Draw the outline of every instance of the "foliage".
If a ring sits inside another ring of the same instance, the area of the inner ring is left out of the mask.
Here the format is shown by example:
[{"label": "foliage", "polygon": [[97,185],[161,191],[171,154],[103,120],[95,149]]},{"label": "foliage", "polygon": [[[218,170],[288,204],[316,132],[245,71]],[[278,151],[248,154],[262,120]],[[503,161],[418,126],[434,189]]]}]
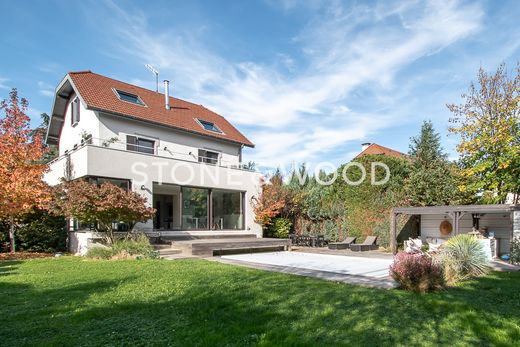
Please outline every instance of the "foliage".
[{"label": "foliage", "polygon": [[100,245],[92,245],[88,250],[86,254],[87,259],[88,258],[95,259],[106,259],[106,260],[110,259],[115,255],[114,251],[111,247]]},{"label": "foliage", "polygon": [[455,199],[457,190],[454,165],[447,160],[447,156],[443,151],[441,147],[439,133],[435,132],[431,121],[424,121],[422,126],[420,135],[411,139],[410,149],[409,154],[412,160],[410,176],[406,180],[406,195],[411,206],[425,206],[448,205]]},{"label": "foliage", "polygon": [[155,259],[159,258],[158,252],[154,250],[153,246],[150,243],[148,238],[143,234],[138,234],[116,240],[111,246],[98,245],[90,247],[86,255],[88,258],[99,259]]},{"label": "foliage", "polygon": [[485,252],[481,243],[473,236],[465,234],[461,234],[453,237],[444,243],[440,255],[440,259],[444,267],[445,276],[447,283],[452,284],[462,280],[482,275],[489,271],[488,263]]},{"label": "foliage", "polygon": [[54,189],[54,198],[50,207],[53,211],[70,218],[74,218],[84,224],[89,224],[93,225],[96,231],[105,233],[108,244],[114,241],[113,227],[112,226],[113,222],[125,223],[129,226],[129,230],[132,230],[136,223],[145,221],[153,217],[155,210],[146,205],[146,198],[135,192],[126,190],[108,182],[99,185],[93,184],[83,180],[74,180],[76,181],[63,182]]},{"label": "foliage", "polygon": [[510,262],[513,264],[520,264],[520,238],[519,236],[515,236],[511,241],[510,248]]},{"label": "foliage", "polygon": [[[389,217],[391,208],[405,203],[404,181],[409,174],[410,164],[407,159],[397,158],[388,156],[368,155],[355,160],[364,167],[367,174],[371,172],[371,163],[378,162],[386,164],[390,171],[390,177],[386,183],[379,185],[372,185],[370,179],[366,179],[360,185],[348,185],[343,179],[337,180],[334,186],[334,200],[339,201],[344,201],[344,212],[349,235],[360,237],[370,235],[377,235],[382,245],[388,244]],[[361,176],[360,168],[352,167],[346,171],[346,175],[351,182],[357,182]],[[378,167],[375,171],[375,179],[379,182],[387,172]],[[340,167],[339,172],[343,172],[344,168]]]},{"label": "foliage", "polygon": [[1,262],[0,307],[2,346],[65,346],[74,341],[75,345],[148,346],[152,345],[195,346],[394,346],[398,345],[417,346],[509,346],[520,339],[520,301],[516,300],[520,283],[520,272],[497,272],[443,291],[422,295],[400,290],[381,290],[273,272],[262,271],[201,260],[159,261],[155,260],[87,261],[77,256],[16,262]]},{"label": "foliage", "polygon": [[10,234],[11,251],[15,252],[15,222],[19,216],[29,211],[34,207],[41,207],[49,198],[47,187],[42,178],[47,169],[46,165],[39,162],[46,152],[42,139],[41,132],[31,130],[29,126],[30,119],[27,115],[28,103],[26,99],[19,99],[17,90],[13,89],[10,93],[10,100],[3,100],[0,104],[0,108],[5,114],[0,121],[0,188],[0,218],[9,221],[10,227]]},{"label": "foliage", "polygon": [[265,227],[271,224],[273,218],[281,214],[286,207],[288,198],[286,189],[284,189],[282,175],[278,172],[268,181],[262,181],[261,186],[261,192],[258,197],[253,199],[253,210],[255,214],[255,221]]},{"label": "foliage", "polygon": [[520,64],[515,70],[516,75],[509,78],[505,64],[501,64],[493,75],[480,68],[478,75],[478,85],[471,84],[468,93],[462,96],[464,103],[459,105],[453,104],[448,105],[449,110],[453,113],[453,118],[449,120],[452,124],[449,130],[460,137],[460,142],[457,147],[460,157],[460,173],[463,179],[460,189],[472,195],[483,192],[481,200],[485,203],[504,203],[508,193],[515,193],[517,204],[520,192],[520,136]]},{"label": "foliage", "polygon": [[439,289],[444,286],[444,279],[442,266],[434,261],[433,261],[432,257],[424,253],[420,253],[412,254],[404,252],[400,252],[395,256],[394,261],[390,268],[390,274],[394,280],[400,284],[401,288],[410,291],[423,293]]},{"label": "foliage", "polygon": [[274,218],[273,222],[271,223],[267,229],[267,234],[266,236],[270,237],[283,238],[287,238],[292,228],[293,224],[289,219],[281,217],[277,217],[279,218]]},{"label": "foliage", "polygon": [[54,216],[45,210],[35,209],[21,217],[17,229],[16,240],[20,250],[36,252],[52,252],[65,251],[67,237],[66,222],[64,216]]}]

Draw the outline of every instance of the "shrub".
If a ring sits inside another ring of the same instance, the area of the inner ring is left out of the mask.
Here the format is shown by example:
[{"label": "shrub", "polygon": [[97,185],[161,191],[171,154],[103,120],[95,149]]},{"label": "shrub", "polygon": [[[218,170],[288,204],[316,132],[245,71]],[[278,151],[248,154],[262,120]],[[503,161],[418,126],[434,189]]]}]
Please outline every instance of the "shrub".
[{"label": "shrub", "polygon": [[146,235],[142,234],[135,235],[135,234],[122,239],[116,240],[110,247],[101,245],[94,246],[89,249],[86,255],[87,257],[97,259],[155,259],[159,258],[159,254],[150,243]]},{"label": "shrub", "polygon": [[[16,232],[15,237],[17,248],[22,251],[37,252],[49,252],[66,251],[66,243],[67,235],[65,218],[61,216],[53,216],[44,210],[35,209],[30,212],[23,215],[17,222]],[[8,237],[9,228],[9,224],[0,222],[0,251],[8,249],[9,235]],[[6,247],[1,247],[4,243]]]},{"label": "shrub", "polygon": [[269,225],[267,232],[268,232],[268,236],[280,238],[287,238],[290,232],[292,227],[292,223],[289,219],[280,217],[274,219],[271,225]]},{"label": "shrub", "polygon": [[61,216],[54,216],[43,210],[36,210],[24,216],[21,226],[17,230],[16,237],[19,248],[26,251],[43,252],[50,252],[65,251],[67,237],[66,222],[65,218]]},{"label": "shrub", "polygon": [[94,259],[110,259],[113,257],[114,253],[113,249],[110,247],[105,246],[101,245],[92,245],[88,250],[86,254],[86,257]]},{"label": "shrub", "polygon": [[444,278],[442,268],[442,266],[436,262],[428,255],[423,253],[413,254],[409,254],[404,252],[400,252],[394,257],[394,262],[390,267],[390,274],[394,280],[398,282],[402,289],[422,293],[435,290],[444,287]]},{"label": "shrub", "polygon": [[131,257],[146,258],[158,258],[158,254],[150,243],[148,237],[143,234],[131,234],[126,238],[121,240],[117,240],[112,247],[114,251],[114,255],[118,255],[121,257],[125,257],[125,254]]},{"label": "shrub", "polygon": [[446,281],[450,284],[473,277],[479,276],[485,274],[489,269],[485,252],[481,243],[474,237],[470,235],[462,234],[450,239],[443,244],[440,254],[440,259],[443,265]]},{"label": "shrub", "polygon": [[510,262],[513,264],[519,264],[520,262],[520,237],[516,236],[511,242],[510,251]]}]

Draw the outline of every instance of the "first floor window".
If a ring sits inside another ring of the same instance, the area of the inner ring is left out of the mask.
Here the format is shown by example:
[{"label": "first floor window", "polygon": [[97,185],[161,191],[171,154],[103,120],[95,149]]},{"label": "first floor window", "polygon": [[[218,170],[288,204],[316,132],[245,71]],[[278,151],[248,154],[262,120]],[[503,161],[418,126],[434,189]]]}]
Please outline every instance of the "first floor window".
[{"label": "first floor window", "polygon": [[137,136],[127,135],[127,150],[130,151],[145,153],[150,154],[155,154],[155,140],[148,139],[146,138],[142,138]]},{"label": "first floor window", "polygon": [[219,158],[219,153],[217,152],[207,150],[203,149],[199,149],[198,154],[198,161],[200,162],[212,164],[218,164]]}]

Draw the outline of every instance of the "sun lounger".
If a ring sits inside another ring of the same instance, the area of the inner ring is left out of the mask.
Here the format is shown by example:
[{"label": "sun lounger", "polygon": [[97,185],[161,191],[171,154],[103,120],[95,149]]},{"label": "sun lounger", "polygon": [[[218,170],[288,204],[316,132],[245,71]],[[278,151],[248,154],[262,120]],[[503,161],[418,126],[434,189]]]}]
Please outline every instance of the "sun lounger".
[{"label": "sun lounger", "polygon": [[363,243],[359,244],[351,244],[349,248],[353,251],[363,251],[376,250],[378,249],[378,245],[376,244],[377,238],[377,236],[367,236]]},{"label": "sun lounger", "polygon": [[333,249],[338,250],[343,249],[347,249],[351,246],[350,245],[354,243],[356,239],[356,237],[346,237],[343,241],[334,243],[329,243],[328,246],[329,249]]}]

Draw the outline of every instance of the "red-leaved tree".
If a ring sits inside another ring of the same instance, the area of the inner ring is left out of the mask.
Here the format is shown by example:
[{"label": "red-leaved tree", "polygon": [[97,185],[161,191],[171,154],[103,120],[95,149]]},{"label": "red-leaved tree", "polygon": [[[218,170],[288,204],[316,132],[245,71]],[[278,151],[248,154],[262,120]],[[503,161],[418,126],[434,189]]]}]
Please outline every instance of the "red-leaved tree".
[{"label": "red-leaved tree", "polygon": [[64,182],[57,186],[53,189],[54,197],[50,205],[50,209],[55,213],[63,215],[68,218],[72,218],[77,219],[81,223],[93,225],[95,230],[104,234],[108,244],[114,243],[113,222],[121,222],[127,224],[131,231],[137,222],[144,222],[153,217],[155,210],[146,205],[146,198],[133,191],[128,191],[108,182],[100,185],[93,184],[81,179],[79,180]]},{"label": "red-leaved tree", "polygon": [[13,89],[10,93],[10,99],[1,101],[0,108],[4,114],[0,121],[0,219],[7,220],[10,225],[9,235],[11,252],[15,252],[15,228],[17,217],[36,207],[41,207],[49,198],[47,186],[43,181],[43,176],[47,169],[47,165],[42,164],[40,160],[46,151],[42,141],[41,132],[34,132],[29,125],[30,119],[26,114],[28,106],[27,100],[18,98],[17,90]]}]

